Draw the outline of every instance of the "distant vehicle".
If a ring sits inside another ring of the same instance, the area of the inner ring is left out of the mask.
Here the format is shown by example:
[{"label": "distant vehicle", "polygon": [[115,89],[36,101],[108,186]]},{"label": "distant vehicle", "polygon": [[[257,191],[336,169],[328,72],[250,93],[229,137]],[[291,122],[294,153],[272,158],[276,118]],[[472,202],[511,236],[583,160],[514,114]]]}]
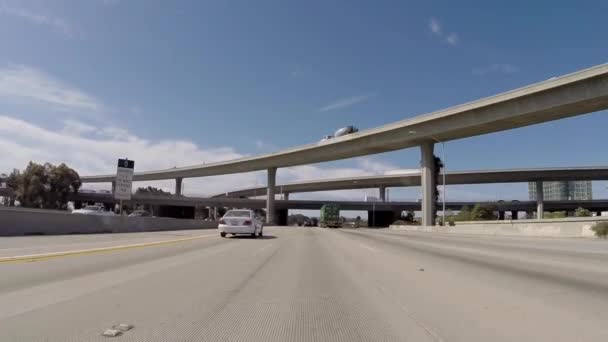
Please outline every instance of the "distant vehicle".
[{"label": "distant vehicle", "polygon": [[134,211],[127,216],[129,217],[152,217],[152,216],[148,211],[144,210],[136,210]]},{"label": "distant vehicle", "polygon": [[225,238],[227,234],[235,235],[238,234],[246,234],[254,237],[263,235],[263,224],[260,216],[256,216],[253,210],[230,210],[220,219],[218,228],[220,232],[220,236]]},{"label": "distant vehicle", "polygon": [[353,126],[347,126],[336,130],[335,134],[334,132],[334,137],[338,137],[350,134],[355,133],[359,131],[359,129]]},{"label": "distant vehicle", "polygon": [[319,226],[324,228],[328,227],[333,228],[341,228],[342,224],[340,217],[340,206],[336,204],[325,204],[321,207],[320,211]]},{"label": "distant vehicle", "polygon": [[78,192],[81,193],[96,193],[96,191],[92,189],[79,189]]},{"label": "distant vehicle", "polygon": [[114,212],[109,211],[105,211],[103,207],[99,206],[85,206],[85,207],[81,209],[77,209],[72,211],[72,214],[89,215],[110,216],[115,216]]}]

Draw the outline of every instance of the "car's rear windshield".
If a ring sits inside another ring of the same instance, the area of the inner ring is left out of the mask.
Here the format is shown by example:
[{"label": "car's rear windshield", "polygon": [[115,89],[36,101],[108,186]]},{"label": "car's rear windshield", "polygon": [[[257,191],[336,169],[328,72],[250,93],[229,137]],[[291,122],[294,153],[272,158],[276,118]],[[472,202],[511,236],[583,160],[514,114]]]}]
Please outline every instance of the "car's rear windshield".
[{"label": "car's rear windshield", "polygon": [[223,216],[226,217],[245,217],[249,218],[250,216],[250,211],[242,210],[230,210]]}]

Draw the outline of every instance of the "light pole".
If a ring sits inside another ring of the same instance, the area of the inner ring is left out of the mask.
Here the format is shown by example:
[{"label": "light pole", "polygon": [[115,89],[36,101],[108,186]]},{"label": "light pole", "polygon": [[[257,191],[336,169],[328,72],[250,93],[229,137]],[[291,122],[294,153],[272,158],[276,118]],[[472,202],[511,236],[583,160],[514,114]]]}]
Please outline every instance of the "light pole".
[{"label": "light pole", "polygon": [[[443,191],[442,198],[442,224],[445,225],[446,223],[446,174],[445,143],[442,141],[431,135],[427,135],[430,137],[434,140],[442,145],[442,165],[443,163],[442,172],[442,193]],[[415,131],[410,131],[407,133],[412,134],[416,134],[419,132]]]}]

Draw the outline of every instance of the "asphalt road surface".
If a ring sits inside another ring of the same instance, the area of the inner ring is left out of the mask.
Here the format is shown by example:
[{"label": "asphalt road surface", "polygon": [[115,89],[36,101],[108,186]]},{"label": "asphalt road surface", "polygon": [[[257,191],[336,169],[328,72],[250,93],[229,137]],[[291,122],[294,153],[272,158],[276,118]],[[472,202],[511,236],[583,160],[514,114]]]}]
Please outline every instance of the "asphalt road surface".
[{"label": "asphalt road surface", "polygon": [[[489,237],[399,232],[384,230],[265,227],[265,238],[220,238],[215,230],[185,232],[79,236],[4,238],[0,239],[0,257],[55,251],[81,250],[76,254],[12,261],[0,261],[0,341],[510,341],[608,341],[608,242],[597,240]],[[134,328],[117,337],[103,337],[102,333],[117,323],[132,324]],[[114,250],[89,253],[86,248],[123,246]],[[161,244],[131,246],[140,242],[147,243],[165,241]],[[168,242],[185,236],[197,239]]]}]

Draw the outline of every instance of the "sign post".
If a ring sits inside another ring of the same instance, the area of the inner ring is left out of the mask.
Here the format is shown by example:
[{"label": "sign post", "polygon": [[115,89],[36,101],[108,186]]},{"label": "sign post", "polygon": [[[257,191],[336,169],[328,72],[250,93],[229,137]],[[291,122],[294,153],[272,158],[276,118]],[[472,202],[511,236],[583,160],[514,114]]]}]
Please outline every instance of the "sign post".
[{"label": "sign post", "polygon": [[114,192],[114,198],[120,200],[120,215],[122,216],[123,205],[123,200],[130,200],[132,192],[132,181],[134,169],[134,161],[126,159],[118,159],[116,178],[116,184]]}]

